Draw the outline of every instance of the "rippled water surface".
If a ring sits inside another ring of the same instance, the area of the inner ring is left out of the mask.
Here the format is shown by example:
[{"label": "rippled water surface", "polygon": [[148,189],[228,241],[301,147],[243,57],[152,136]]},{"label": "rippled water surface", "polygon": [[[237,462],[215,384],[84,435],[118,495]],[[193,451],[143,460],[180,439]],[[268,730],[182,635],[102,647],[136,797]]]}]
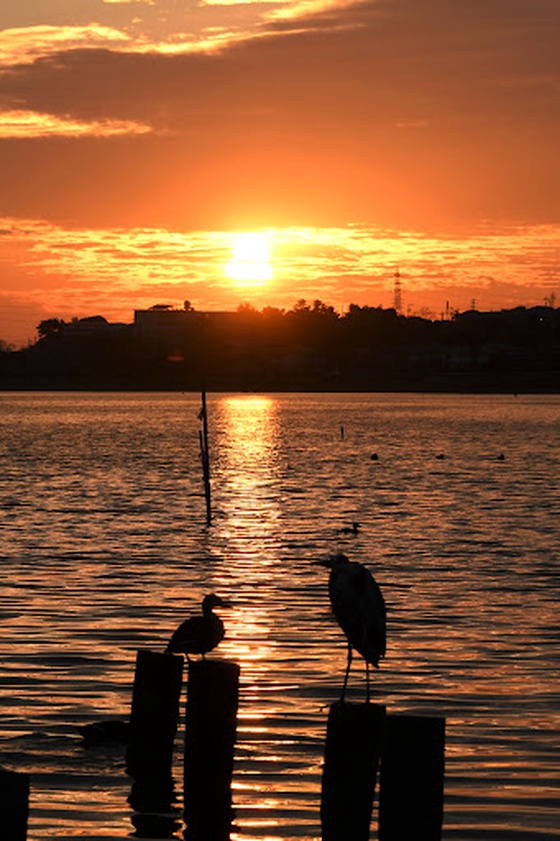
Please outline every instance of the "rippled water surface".
[{"label": "rippled water surface", "polygon": [[[560,839],[560,534],[560,397],[554,396],[334,395],[208,395],[214,518],[206,527],[198,443],[200,396],[173,394],[70,394],[0,393],[0,551],[2,643],[0,661],[0,765],[32,774],[29,839],[123,839],[135,832],[120,747],[84,749],[76,726],[107,717],[127,718],[137,648],[162,649],[171,631],[213,590],[234,602],[223,614],[228,633],[218,652],[241,665],[239,722],[234,774],[235,827],[232,840],[320,839],[319,805],[322,755],[328,705],[339,696],[346,655],[344,637],[330,615],[326,571],[310,563],[339,548],[370,566],[385,594],[388,607],[388,651],[375,680],[375,697],[392,711],[419,712],[447,717],[445,839]],[[363,665],[357,657],[351,676],[351,698],[363,699]],[[362,526],[357,536],[342,536],[338,529],[357,520]]]}]

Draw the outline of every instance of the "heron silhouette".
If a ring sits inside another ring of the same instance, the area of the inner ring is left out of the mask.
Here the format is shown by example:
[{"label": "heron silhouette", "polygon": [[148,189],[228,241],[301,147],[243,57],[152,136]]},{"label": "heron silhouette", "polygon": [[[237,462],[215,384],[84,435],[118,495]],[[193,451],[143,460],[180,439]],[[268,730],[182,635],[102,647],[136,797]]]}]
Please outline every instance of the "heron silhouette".
[{"label": "heron silhouette", "polygon": [[200,654],[204,660],[205,654],[215,648],[223,639],[225,632],[224,625],[220,617],[213,613],[214,607],[232,607],[229,603],[213,593],[205,596],[202,602],[202,615],[193,616],[181,623],[172,635],[166,648],[166,652],[185,654],[189,661],[189,654]]},{"label": "heron silhouette", "polygon": [[384,657],[386,648],[386,612],[384,600],[379,586],[367,568],[359,562],[351,562],[342,552],[312,563],[330,569],[329,584],[329,593],[333,612],[347,639],[348,647],[348,658],[340,701],[344,701],[354,648],[364,657],[366,664],[366,698],[369,703],[369,664],[378,669],[380,658]]}]

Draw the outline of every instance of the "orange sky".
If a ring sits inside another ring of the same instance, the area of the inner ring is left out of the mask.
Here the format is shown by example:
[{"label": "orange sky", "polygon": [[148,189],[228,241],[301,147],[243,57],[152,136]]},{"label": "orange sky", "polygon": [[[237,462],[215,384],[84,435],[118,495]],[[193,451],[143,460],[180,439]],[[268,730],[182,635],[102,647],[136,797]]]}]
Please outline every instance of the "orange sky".
[{"label": "orange sky", "polygon": [[[101,314],[112,320],[131,321],[134,307],[191,300],[196,309],[233,308],[242,303],[291,307],[300,298],[319,298],[343,310],[350,303],[391,306],[393,271],[401,268],[405,311],[441,314],[446,304],[465,310],[474,298],[480,309],[539,304],[557,292],[560,263],[560,4],[555,0],[399,0],[236,3],[171,0],[22,0],[0,6],[0,339],[18,343],[33,337],[42,318]],[[267,230],[274,277],[260,286],[237,287],[224,271],[231,257],[232,231]]]}]

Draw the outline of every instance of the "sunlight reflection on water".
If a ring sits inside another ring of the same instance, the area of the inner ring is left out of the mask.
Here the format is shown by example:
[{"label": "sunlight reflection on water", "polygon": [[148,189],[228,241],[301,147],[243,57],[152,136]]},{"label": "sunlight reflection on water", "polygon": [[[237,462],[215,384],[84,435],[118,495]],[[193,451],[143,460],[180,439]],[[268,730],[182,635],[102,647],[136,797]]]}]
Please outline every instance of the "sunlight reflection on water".
[{"label": "sunlight reflection on water", "polygon": [[[318,839],[321,760],[328,704],[338,696],[346,655],[343,636],[330,615],[325,572],[309,562],[339,548],[371,566],[386,595],[389,611],[388,653],[375,679],[377,697],[393,710],[447,715],[446,839],[559,839],[559,551],[560,399],[556,397],[376,395],[210,395],[209,410],[214,520],[206,529],[198,448],[198,395],[0,394],[0,483],[3,645],[0,663],[1,765],[33,773],[29,841],[50,838],[126,838],[132,830],[121,750],[83,751],[75,727],[100,717],[127,717],[136,648],[162,649],[170,632],[213,589],[234,603],[223,615],[228,633],[218,653],[241,663],[239,731],[234,778],[235,840]],[[351,698],[363,697],[362,664],[357,661],[351,676]],[[362,524],[358,536],[341,536],[339,528],[356,520]]]}]

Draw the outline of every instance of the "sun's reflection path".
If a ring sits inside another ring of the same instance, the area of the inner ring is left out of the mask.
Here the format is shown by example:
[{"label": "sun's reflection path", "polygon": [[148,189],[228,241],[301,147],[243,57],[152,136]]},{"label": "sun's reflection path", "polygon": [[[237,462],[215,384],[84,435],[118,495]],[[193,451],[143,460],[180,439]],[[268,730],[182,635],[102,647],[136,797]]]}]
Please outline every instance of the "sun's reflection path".
[{"label": "sun's reflection path", "polygon": [[228,396],[219,401],[216,416],[217,445],[214,464],[216,521],[212,533],[212,549],[227,559],[215,571],[216,586],[228,592],[235,605],[229,621],[227,638],[222,650],[240,663],[245,690],[248,695],[257,691],[273,657],[274,642],[271,636],[270,606],[274,603],[275,577],[279,545],[278,462],[278,432],[274,398],[255,396]]},{"label": "sun's reflection path", "polygon": [[[301,773],[311,762],[304,718],[293,706],[293,695],[298,683],[292,670],[293,662],[284,647],[287,625],[291,621],[282,594],[290,585],[289,572],[281,561],[283,535],[281,509],[282,454],[278,404],[274,397],[245,395],[221,397],[211,411],[214,429],[213,476],[213,504],[215,516],[208,540],[208,550],[223,561],[214,565],[213,582],[217,592],[224,592],[234,606],[226,618],[227,635],[220,647],[220,655],[238,662],[241,668],[240,698],[234,781],[234,800],[237,827],[244,838],[258,837],[279,838],[291,833],[290,823],[308,813],[302,822],[312,822],[317,811],[315,801],[311,809],[302,797]],[[302,729],[302,739],[294,731],[294,727]],[[315,791],[306,793],[312,800],[317,796]]]},{"label": "sun's reflection path", "polygon": [[216,420],[217,448],[214,453],[214,473],[216,480],[217,506],[221,515],[218,522],[220,532],[233,539],[240,528],[251,526],[243,535],[253,544],[263,538],[270,534],[279,517],[278,499],[280,431],[276,401],[272,397],[258,396],[225,397],[218,402]]}]

